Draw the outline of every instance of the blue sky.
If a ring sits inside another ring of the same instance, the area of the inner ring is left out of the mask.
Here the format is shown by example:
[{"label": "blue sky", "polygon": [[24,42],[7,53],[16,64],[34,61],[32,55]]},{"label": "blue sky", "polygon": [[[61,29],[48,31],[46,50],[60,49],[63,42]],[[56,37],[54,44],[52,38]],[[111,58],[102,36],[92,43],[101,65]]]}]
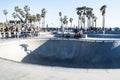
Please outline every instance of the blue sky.
[{"label": "blue sky", "polygon": [[18,7],[22,8],[26,5],[28,5],[30,8],[30,13],[32,14],[41,13],[41,9],[44,8],[46,8],[47,12],[46,17],[46,24],[48,24],[50,26],[59,26],[60,24],[59,17],[58,13],[61,11],[64,17],[66,15],[69,19],[71,16],[74,20],[73,21],[73,25],[77,25],[77,18],[78,20],[76,13],[76,8],[79,7],[83,6],[92,7],[94,10],[93,11],[95,15],[96,15],[98,19],[97,20],[97,26],[101,26],[102,24],[102,18],[100,10],[100,7],[105,4],[106,6],[107,4],[106,13],[106,22],[105,26],[108,27],[114,27],[118,26],[119,28],[120,24],[120,13],[119,9],[120,5],[120,0],[1,0],[0,5],[1,6],[0,11],[0,22],[4,22],[5,21],[5,17],[3,13],[4,8],[5,9],[8,10],[8,20],[13,19],[11,16],[12,12],[13,13],[15,5],[16,6],[20,6]]}]

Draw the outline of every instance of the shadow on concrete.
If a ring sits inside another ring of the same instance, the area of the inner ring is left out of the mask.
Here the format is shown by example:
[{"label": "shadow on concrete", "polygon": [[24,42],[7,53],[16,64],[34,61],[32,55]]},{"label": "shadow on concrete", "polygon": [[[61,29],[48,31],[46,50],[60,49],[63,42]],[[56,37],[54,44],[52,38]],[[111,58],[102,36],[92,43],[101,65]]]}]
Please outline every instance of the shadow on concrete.
[{"label": "shadow on concrete", "polygon": [[21,48],[28,54],[30,54],[32,51],[27,48],[29,47],[28,44],[20,44]]},{"label": "shadow on concrete", "polygon": [[[91,68],[95,69],[96,68],[108,69],[113,69],[120,68],[120,46],[116,46],[116,44],[119,45],[119,43],[114,44],[113,42],[104,43],[102,42],[92,43],[94,42],[88,42],[73,40],[48,40],[47,42],[41,45],[36,49],[30,53],[25,57],[24,57],[22,61],[23,63],[40,64],[38,65],[53,66],[65,67],[72,68]],[[27,45],[22,44],[22,47],[24,47],[24,50],[27,50]]]}]

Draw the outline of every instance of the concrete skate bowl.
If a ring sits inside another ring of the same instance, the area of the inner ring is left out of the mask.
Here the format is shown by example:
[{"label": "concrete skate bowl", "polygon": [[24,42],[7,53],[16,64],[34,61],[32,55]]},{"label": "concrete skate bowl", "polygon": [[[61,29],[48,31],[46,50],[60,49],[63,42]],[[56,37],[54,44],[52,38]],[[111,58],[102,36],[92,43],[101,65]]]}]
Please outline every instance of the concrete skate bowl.
[{"label": "concrete skate bowl", "polygon": [[41,65],[50,66],[56,66],[74,68],[99,68],[106,69],[110,68],[114,69],[116,68],[120,68],[120,42],[118,41],[111,41],[105,40],[107,41],[97,40],[62,40],[38,39],[27,39],[25,40],[18,40],[6,42],[1,43],[0,46],[0,57],[3,58],[10,60],[26,63]]},{"label": "concrete skate bowl", "polygon": [[88,34],[88,37],[97,38],[120,38],[120,34]]}]

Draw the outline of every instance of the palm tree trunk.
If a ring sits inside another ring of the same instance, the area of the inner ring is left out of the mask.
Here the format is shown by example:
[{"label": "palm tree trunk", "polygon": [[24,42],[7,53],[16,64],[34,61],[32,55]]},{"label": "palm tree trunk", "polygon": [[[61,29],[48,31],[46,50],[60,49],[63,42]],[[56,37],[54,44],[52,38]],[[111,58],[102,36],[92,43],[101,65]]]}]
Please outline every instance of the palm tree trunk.
[{"label": "palm tree trunk", "polygon": [[72,23],[71,21],[71,25],[70,32],[72,29]]},{"label": "palm tree trunk", "polygon": [[94,27],[94,20],[92,18],[92,27]]},{"label": "palm tree trunk", "polygon": [[8,22],[7,17],[6,15],[6,24]]},{"label": "palm tree trunk", "polygon": [[45,27],[46,29],[45,24],[45,16],[43,19],[43,26],[46,31]]},{"label": "palm tree trunk", "polygon": [[21,19],[19,15],[16,16],[20,19],[20,22],[25,23],[22,18]]},{"label": "palm tree trunk", "polygon": [[84,28],[86,31],[85,23],[84,21]]},{"label": "palm tree trunk", "polygon": [[81,30],[82,28],[82,18],[81,20]]},{"label": "palm tree trunk", "polygon": [[97,24],[95,20],[95,22],[95,29]]},{"label": "palm tree trunk", "polygon": [[62,26],[62,20],[61,22],[61,28]]},{"label": "palm tree trunk", "polygon": [[103,16],[103,29],[105,29],[105,13]]},{"label": "palm tree trunk", "polygon": [[15,24],[17,24],[17,19],[15,17]]},{"label": "palm tree trunk", "polygon": [[14,24],[16,24],[15,17],[14,19]]},{"label": "palm tree trunk", "polygon": [[[84,28],[86,31],[85,23],[84,21]],[[86,19],[85,18],[85,14],[84,17],[85,21]]]},{"label": "palm tree trunk", "polygon": [[102,23],[103,30],[103,34],[105,34],[105,15],[103,15],[103,25]]},{"label": "palm tree trunk", "polygon": [[72,27],[72,21],[71,23],[71,29]]},{"label": "palm tree trunk", "polygon": [[102,28],[105,29],[105,15],[103,15],[103,17]]},{"label": "palm tree trunk", "polygon": [[[61,30],[63,33],[63,24],[61,20]],[[61,19],[62,19],[62,18],[61,17]]]},{"label": "palm tree trunk", "polygon": [[89,29],[89,19],[87,19],[87,26]]}]

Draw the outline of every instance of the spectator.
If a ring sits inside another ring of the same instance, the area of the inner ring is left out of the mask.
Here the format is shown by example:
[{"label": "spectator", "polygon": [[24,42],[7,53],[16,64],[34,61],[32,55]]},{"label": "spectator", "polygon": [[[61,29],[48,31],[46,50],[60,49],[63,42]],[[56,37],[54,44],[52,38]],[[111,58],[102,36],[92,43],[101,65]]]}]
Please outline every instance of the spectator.
[{"label": "spectator", "polygon": [[4,30],[5,32],[5,38],[7,39],[9,36],[9,30],[7,26],[6,26]]},{"label": "spectator", "polygon": [[4,37],[4,30],[5,29],[1,28],[1,34],[2,40]]}]

